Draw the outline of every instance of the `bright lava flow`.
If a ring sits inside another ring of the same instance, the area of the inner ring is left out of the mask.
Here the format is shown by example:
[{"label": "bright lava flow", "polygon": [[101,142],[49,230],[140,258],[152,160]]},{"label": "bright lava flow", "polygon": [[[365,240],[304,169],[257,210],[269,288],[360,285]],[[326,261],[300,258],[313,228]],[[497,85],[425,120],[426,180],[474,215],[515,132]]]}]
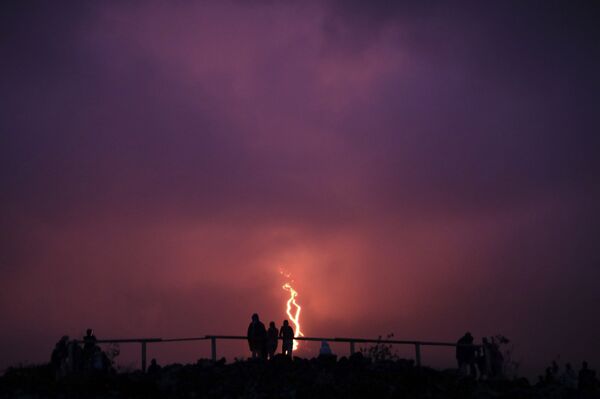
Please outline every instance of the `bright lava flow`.
[{"label": "bright lava flow", "polygon": [[[294,337],[304,336],[301,330],[299,318],[301,310],[301,306],[297,303],[295,298],[299,294],[288,282],[281,287],[285,290],[290,292],[290,297],[287,302],[287,306],[286,311],[288,316],[290,320],[294,325]],[[293,351],[297,350],[299,343],[296,339],[293,342]],[[295,307],[295,312],[292,312],[292,307]]]}]

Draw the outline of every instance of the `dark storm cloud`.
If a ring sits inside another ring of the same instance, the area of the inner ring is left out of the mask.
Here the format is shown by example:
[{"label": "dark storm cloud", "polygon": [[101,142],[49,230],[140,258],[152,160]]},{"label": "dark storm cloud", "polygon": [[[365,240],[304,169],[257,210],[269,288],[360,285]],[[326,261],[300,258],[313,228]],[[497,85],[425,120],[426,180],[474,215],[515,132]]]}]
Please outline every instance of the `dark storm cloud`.
[{"label": "dark storm cloud", "polygon": [[[418,61],[408,73],[399,73],[385,80],[385,85],[376,89],[375,97],[382,101],[359,101],[343,129],[359,142],[368,142],[374,161],[386,166],[376,174],[403,183],[402,170],[408,170],[418,181],[410,185],[425,186],[429,189],[461,196],[455,200],[469,209],[476,205],[469,201],[479,194],[484,205],[494,204],[494,196],[504,201],[509,197],[533,191],[533,195],[541,194],[540,190],[552,191],[560,186],[564,189],[594,189],[595,173],[599,166],[594,154],[600,143],[596,134],[597,121],[593,111],[600,80],[593,67],[599,60],[599,49],[594,43],[599,34],[594,18],[599,9],[587,4],[572,6],[556,4],[544,7],[531,4],[514,6],[473,4],[459,9],[448,5],[433,4],[421,5],[405,10],[402,3],[377,2],[346,5],[343,1],[332,8],[331,15],[340,15],[346,30],[358,36],[372,38],[366,31],[381,31],[383,26],[399,25],[402,33],[393,35],[399,44],[417,49]],[[379,39],[371,39],[369,44],[374,47]]]}]

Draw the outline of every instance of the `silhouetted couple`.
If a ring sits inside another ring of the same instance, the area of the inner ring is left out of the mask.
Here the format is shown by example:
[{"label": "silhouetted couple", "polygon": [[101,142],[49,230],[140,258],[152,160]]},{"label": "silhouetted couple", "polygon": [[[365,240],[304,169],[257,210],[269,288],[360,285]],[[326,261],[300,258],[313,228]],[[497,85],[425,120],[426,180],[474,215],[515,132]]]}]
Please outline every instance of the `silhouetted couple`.
[{"label": "silhouetted couple", "polygon": [[282,353],[287,356],[292,357],[294,332],[287,320],[283,320],[283,325],[279,331],[272,320],[267,331],[264,325],[259,319],[259,317],[256,313],[252,315],[252,320],[248,328],[247,337],[250,350],[252,353],[252,358],[271,359],[274,357],[278,346],[278,339],[282,337]]}]

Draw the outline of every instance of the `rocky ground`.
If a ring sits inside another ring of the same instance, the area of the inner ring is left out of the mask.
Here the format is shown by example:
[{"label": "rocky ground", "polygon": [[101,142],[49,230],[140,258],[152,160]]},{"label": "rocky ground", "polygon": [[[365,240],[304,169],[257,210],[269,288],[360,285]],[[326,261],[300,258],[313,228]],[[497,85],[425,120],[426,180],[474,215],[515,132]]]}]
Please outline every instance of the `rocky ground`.
[{"label": "rocky ground", "polygon": [[359,355],[348,358],[297,359],[292,360],[281,357],[269,362],[255,361],[242,361],[226,364],[224,360],[214,363],[208,360],[200,360],[195,364],[184,365],[178,364],[169,365],[152,373],[144,374],[140,372],[116,373],[79,373],[70,375],[57,380],[53,369],[48,365],[11,368],[0,378],[0,397],[30,398],[53,397],[131,398],[311,398],[502,398],[590,398],[599,397],[596,392],[582,393],[559,386],[543,385],[530,385],[526,379],[476,382],[472,379],[460,377],[454,370],[442,371],[425,368],[416,368],[410,360],[388,361],[374,363]]}]

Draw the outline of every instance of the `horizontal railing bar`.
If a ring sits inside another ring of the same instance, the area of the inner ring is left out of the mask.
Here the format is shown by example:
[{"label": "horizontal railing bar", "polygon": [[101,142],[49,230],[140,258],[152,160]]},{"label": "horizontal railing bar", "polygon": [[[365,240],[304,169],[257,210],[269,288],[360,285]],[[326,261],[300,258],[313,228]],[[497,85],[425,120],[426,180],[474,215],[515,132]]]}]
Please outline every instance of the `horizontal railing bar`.
[{"label": "horizontal railing bar", "polygon": [[328,338],[310,337],[296,337],[295,340],[314,341],[334,341],[337,339],[333,338]]},{"label": "horizontal railing bar", "polygon": [[[356,338],[336,337],[332,338],[318,337],[295,337],[294,340],[305,341],[321,341],[355,343],[378,343],[387,344],[410,345],[433,346],[442,346],[453,347],[460,346],[479,347],[480,345],[461,344],[446,342],[403,340],[371,339],[361,338]],[[169,338],[168,339],[158,338],[145,338],[123,339],[104,339],[96,340],[96,343],[136,343],[151,342],[155,343],[162,342],[172,342],[199,341],[212,339],[229,340],[247,340],[247,336],[231,335],[208,335],[201,337]],[[78,340],[76,342],[85,343],[85,340]],[[279,340],[283,340],[280,336]]]},{"label": "horizontal railing bar", "polygon": [[[133,339],[99,339],[95,340],[95,343],[133,343],[154,342],[161,342],[164,340],[161,338],[135,338]],[[76,342],[81,343],[86,343],[85,339],[78,339],[80,340],[75,340]]]},{"label": "horizontal railing bar", "polygon": [[206,335],[205,338],[207,339],[211,339],[213,338],[218,339],[243,340],[247,340],[247,336],[238,336],[220,335]]},{"label": "horizontal railing bar", "polygon": [[175,338],[163,339],[159,342],[174,342],[193,341],[197,341],[210,339],[209,338],[205,336],[203,337],[199,337],[179,338]]}]

